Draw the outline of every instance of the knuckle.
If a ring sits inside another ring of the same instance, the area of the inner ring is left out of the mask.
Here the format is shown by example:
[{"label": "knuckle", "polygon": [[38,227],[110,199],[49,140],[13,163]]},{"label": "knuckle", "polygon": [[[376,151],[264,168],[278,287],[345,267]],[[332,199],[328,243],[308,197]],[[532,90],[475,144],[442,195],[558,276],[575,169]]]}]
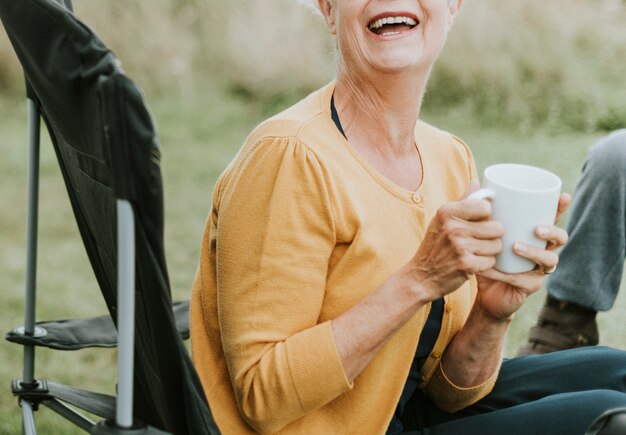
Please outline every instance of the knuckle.
[{"label": "knuckle", "polygon": [[442,222],[441,227],[443,231],[446,235],[453,235],[453,234],[458,226],[454,220],[450,219],[446,219],[446,220]]},{"label": "knuckle", "polygon": [[444,204],[437,210],[436,215],[437,220],[441,222],[446,222],[450,219],[452,215],[451,206],[448,204]]},{"label": "knuckle", "polygon": [[463,272],[470,273],[474,273],[475,271],[475,265],[473,260],[473,256],[467,253],[464,253],[459,259],[459,267]]},{"label": "knuckle", "polygon": [[463,227],[455,223],[452,223],[448,225],[447,233],[449,237],[457,243],[460,244],[464,245],[465,233],[465,231]]},{"label": "knuckle", "polygon": [[452,240],[452,247],[455,254],[456,254],[459,259],[463,259],[467,254],[468,248],[467,250],[467,245],[463,238],[457,237],[453,237]]}]

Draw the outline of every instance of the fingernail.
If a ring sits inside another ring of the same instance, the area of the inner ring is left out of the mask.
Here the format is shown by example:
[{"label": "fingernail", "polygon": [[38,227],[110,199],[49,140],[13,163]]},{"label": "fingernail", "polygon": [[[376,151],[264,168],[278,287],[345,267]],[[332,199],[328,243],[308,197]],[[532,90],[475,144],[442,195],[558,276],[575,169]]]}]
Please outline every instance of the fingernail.
[{"label": "fingernail", "polygon": [[519,243],[519,242],[514,244],[514,249],[516,253],[520,254],[524,254],[527,252],[527,248],[523,243]]},{"label": "fingernail", "polygon": [[540,236],[547,236],[549,233],[549,229],[546,227],[541,225],[537,227],[537,234]]}]

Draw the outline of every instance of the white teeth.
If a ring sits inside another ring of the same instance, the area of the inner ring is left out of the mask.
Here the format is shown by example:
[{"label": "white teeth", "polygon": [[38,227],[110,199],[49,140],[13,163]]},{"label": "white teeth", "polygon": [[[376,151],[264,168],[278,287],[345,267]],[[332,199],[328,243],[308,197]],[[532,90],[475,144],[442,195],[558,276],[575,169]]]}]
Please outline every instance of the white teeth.
[{"label": "white teeth", "polygon": [[404,23],[410,26],[414,26],[417,25],[417,21],[413,18],[402,16],[395,17],[385,17],[377,20],[373,22],[368,26],[370,30],[378,29],[387,24],[400,24]]}]

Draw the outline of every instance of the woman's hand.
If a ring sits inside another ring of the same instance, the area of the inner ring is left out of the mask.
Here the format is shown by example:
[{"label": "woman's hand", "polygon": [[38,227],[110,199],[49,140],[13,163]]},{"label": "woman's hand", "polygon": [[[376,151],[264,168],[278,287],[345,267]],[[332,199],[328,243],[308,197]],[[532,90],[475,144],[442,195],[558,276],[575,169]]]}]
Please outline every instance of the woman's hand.
[{"label": "woman's hand", "polygon": [[489,220],[492,210],[490,201],[466,198],[480,187],[478,182],[473,181],[461,200],[443,205],[437,212],[428,227],[424,238],[416,254],[409,265],[414,276],[414,280],[428,295],[427,300],[434,300],[457,289],[473,274],[491,270],[495,264],[495,257],[502,249],[501,238],[504,232],[502,223]]},{"label": "woman's hand", "polygon": [[[536,237],[548,241],[546,249],[542,249],[517,242],[514,246],[515,253],[534,262],[538,265],[535,269],[529,272],[517,274],[507,274],[500,272],[493,268],[477,273],[478,285],[479,289],[476,302],[484,313],[496,320],[508,320],[522,305],[527,297],[539,290],[543,284],[547,270],[553,269],[557,266],[559,259],[558,255],[555,251],[567,242],[568,236],[566,231],[555,226],[538,226],[535,231]],[[561,194],[555,224],[569,206],[570,198],[569,194]]]}]

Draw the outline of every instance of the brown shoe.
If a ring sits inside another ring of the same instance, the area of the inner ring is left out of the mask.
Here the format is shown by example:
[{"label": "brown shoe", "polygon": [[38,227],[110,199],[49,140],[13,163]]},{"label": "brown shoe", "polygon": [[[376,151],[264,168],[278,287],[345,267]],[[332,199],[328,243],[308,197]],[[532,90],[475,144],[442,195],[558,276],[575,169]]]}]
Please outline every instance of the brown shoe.
[{"label": "brown shoe", "polygon": [[548,296],[547,300],[539,314],[537,325],[531,328],[528,343],[519,350],[517,356],[540,354],[579,347],[597,345],[599,341],[598,327],[595,319],[597,312],[573,303],[558,300]]}]

